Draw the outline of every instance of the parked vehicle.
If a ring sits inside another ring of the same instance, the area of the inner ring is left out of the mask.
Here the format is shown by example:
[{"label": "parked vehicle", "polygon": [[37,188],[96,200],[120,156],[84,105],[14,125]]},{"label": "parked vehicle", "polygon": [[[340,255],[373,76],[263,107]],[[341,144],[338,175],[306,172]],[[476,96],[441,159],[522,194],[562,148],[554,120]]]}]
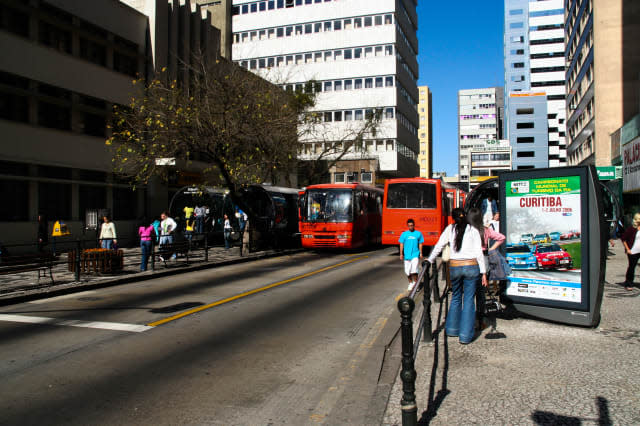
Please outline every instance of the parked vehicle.
[{"label": "parked vehicle", "polygon": [[537,260],[539,269],[552,269],[563,268],[570,269],[574,266],[570,254],[563,249],[557,244],[553,243],[551,244],[540,244],[536,245],[534,254]]},{"label": "parked vehicle", "polygon": [[548,234],[550,235],[551,241],[556,241],[560,240],[561,233],[559,232],[552,232]]},{"label": "parked vehicle", "polygon": [[300,226],[302,237],[302,246],[306,248],[340,248],[349,249],[381,243],[382,210],[383,190],[372,186],[354,183],[352,184],[321,184],[308,186],[301,201],[300,213],[301,217]]},{"label": "parked vehicle", "polygon": [[435,245],[440,235],[451,220],[451,210],[456,204],[455,188],[446,184],[439,179],[413,178],[401,178],[397,179],[386,179],[385,186],[382,219],[382,245],[397,245],[399,237],[406,229],[406,221],[410,218],[414,218],[416,229],[422,232],[425,241],[423,246],[431,246]]},{"label": "parked vehicle", "polygon": [[506,260],[513,269],[528,269],[533,270],[537,269],[537,261],[536,257],[527,244],[514,244],[506,247]]}]

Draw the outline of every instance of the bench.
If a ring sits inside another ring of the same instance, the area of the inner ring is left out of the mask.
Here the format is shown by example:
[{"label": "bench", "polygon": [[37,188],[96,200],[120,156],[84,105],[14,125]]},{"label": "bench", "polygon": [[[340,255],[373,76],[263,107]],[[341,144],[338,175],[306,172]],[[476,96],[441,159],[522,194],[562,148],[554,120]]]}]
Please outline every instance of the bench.
[{"label": "bench", "polygon": [[55,258],[52,253],[46,252],[41,253],[18,255],[13,255],[2,257],[0,261],[0,275],[6,275],[16,273],[31,271],[38,271],[38,283],[41,277],[43,278],[47,276],[47,271],[52,284],[54,284],[52,273],[53,262]]},{"label": "bench", "polygon": [[184,255],[186,259],[186,263],[189,264],[189,254],[191,247],[191,241],[181,241],[160,245],[158,248],[157,254],[161,257],[159,258],[164,262],[165,268],[167,265],[167,259],[174,255]]}]

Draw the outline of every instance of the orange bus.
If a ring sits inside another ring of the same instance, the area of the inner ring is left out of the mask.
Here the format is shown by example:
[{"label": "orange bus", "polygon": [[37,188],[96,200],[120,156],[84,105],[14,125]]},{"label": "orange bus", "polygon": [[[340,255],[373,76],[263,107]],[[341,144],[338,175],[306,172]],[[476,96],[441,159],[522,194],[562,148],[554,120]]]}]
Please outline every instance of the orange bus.
[{"label": "orange bus", "polygon": [[422,232],[425,241],[424,246],[434,246],[440,235],[449,222],[451,214],[451,207],[455,198],[453,192],[447,192],[444,183],[439,179],[409,178],[388,179],[385,183],[382,222],[382,245],[397,245],[400,235],[407,229],[406,222],[409,218],[414,218],[416,229]]},{"label": "orange bus", "polygon": [[302,235],[302,246],[306,248],[355,248],[381,243],[381,218],[383,190],[375,187],[356,183],[350,184],[321,184],[308,186],[301,200],[300,209],[300,231]]}]

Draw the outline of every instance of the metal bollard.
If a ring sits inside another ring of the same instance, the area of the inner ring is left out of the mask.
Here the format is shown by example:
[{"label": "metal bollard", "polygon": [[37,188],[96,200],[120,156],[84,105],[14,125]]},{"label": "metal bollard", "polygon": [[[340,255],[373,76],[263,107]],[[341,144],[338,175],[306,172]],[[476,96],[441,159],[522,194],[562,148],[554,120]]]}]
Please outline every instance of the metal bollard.
[{"label": "metal bollard", "polygon": [[431,298],[431,292],[433,288],[433,282],[432,276],[427,268],[423,280],[423,342],[433,342],[432,328],[431,309],[432,305]]},{"label": "metal bollard", "polygon": [[208,260],[208,239],[206,234],[204,234],[204,261],[207,262]]},{"label": "metal bollard", "polygon": [[77,240],[76,244],[75,257],[74,262],[75,260],[75,278],[74,276],[75,281],[80,281],[80,273],[81,259],[81,255],[82,249],[80,240]]},{"label": "metal bollard", "polygon": [[403,384],[403,396],[401,401],[402,417],[402,426],[413,426],[417,425],[417,409],[415,391],[416,372],[414,368],[413,347],[413,335],[412,316],[415,306],[414,301],[408,297],[404,297],[398,301],[398,306],[401,316],[402,358],[402,369],[400,374]]}]

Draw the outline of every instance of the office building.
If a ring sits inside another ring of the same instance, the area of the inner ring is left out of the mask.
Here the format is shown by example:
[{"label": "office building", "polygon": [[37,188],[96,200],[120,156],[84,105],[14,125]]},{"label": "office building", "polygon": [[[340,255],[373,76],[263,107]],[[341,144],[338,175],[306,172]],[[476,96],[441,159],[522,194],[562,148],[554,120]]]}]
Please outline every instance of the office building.
[{"label": "office building", "polygon": [[107,209],[118,226],[118,233],[122,238],[133,237],[137,218],[156,216],[168,206],[168,187],[158,180],[136,191],[130,190],[129,183],[112,174],[111,154],[105,145],[113,105],[126,105],[134,91],[132,80],[164,67],[173,78],[182,78],[185,72],[178,59],[189,58],[189,47],[198,46],[215,56],[219,50],[219,33],[211,24],[210,18],[188,2],[159,0],[131,0],[132,7],[116,0],[69,1],[61,0],[10,0],[0,3],[0,45],[5,59],[0,61],[0,131],[3,141],[0,146],[0,233],[4,244],[34,242],[37,214],[44,213],[50,221],[63,220],[72,230],[72,238],[83,237],[85,213],[88,209]]},{"label": "office building", "polygon": [[594,164],[598,166],[610,166],[620,151],[612,152],[611,135],[637,114],[640,91],[638,80],[640,65],[640,52],[637,47],[640,36],[640,3],[633,0],[565,0],[566,24],[566,83],[569,144],[568,148],[569,164]]},{"label": "office building", "polygon": [[419,94],[419,98],[418,109],[420,126],[419,127],[419,136],[420,150],[418,156],[418,161],[420,168],[420,177],[430,178],[432,174],[433,163],[432,146],[433,148],[432,129],[432,95],[428,86],[418,86]]},{"label": "office building", "polygon": [[498,140],[502,137],[500,113],[503,109],[503,87],[498,87],[460,90],[458,94],[458,133],[459,177],[460,182],[469,182],[470,172],[469,166],[470,152],[474,147],[484,147],[487,140]]},{"label": "office building", "polygon": [[567,165],[566,142],[566,106],[564,86],[565,82],[564,71],[565,67],[564,14],[563,0],[505,0],[504,68],[505,72],[505,135],[510,141],[513,151],[513,169],[523,169],[545,167],[554,167]]},{"label": "office building", "polygon": [[[386,177],[418,175],[418,102],[417,25],[416,2],[412,0],[382,0],[373,2],[369,0],[332,1],[327,0],[233,0],[233,60],[270,81],[292,90],[302,89],[307,81],[317,80],[319,92],[314,110],[324,119],[323,130],[302,140],[300,160],[320,159],[328,160],[330,182],[381,182]],[[382,119],[377,132],[364,135],[363,141],[353,144],[341,160],[334,164],[337,155],[345,145],[349,145],[367,116],[376,110],[381,111]]]},{"label": "office building", "polygon": [[503,139],[501,140],[488,140],[484,141],[484,146],[476,145],[470,150],[469,159],[469,168],[470,172],[469,189],[472,189],[479,184],[488,179],[496,177],[499,171],[512,170],[511,148],[509,140]]}]

